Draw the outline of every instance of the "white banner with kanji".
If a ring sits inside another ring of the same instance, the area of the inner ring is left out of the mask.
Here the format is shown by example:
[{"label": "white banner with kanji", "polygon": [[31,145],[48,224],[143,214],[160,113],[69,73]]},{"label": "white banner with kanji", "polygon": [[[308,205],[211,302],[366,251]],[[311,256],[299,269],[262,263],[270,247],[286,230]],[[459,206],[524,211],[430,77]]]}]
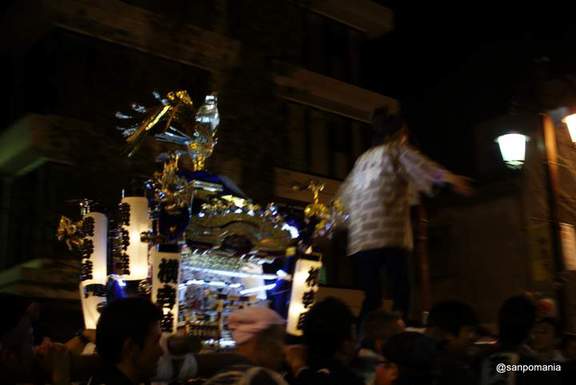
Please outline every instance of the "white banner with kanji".
[{"label": "white banner with kanji", "polygon": [[171,333],[175,333],[177,328],[179,303],[178,292],[178,285],[180,277],[180,252],[160,252],[155,248],[152,253],[152,301],[162,309],[163,313],[163,318],[161,322],[161,328],[163,332]]},{"label": "white banner with kanji", "polygon": [[307,313],[315,302],[317,292],[319,288],[319,284],[320,270],[322,265],[319,260],[297,259],[293,275],[291,297],[288,314],[287,333],[298,336],[302,335],[302,324]]}]

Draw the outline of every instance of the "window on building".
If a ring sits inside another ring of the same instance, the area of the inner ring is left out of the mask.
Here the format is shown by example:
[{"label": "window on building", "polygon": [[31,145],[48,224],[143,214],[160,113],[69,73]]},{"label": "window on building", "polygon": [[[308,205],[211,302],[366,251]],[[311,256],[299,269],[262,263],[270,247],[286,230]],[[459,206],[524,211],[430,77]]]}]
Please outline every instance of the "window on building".
[{"label": "window on building", "polygon": [[285,114],[288,146],[287,157],[284,161],[283,167],[297,171],[314,174],[336,179],[344,179],[352,167],[357,157],[370,146],[370,129],[368,124],[352,119],[297,103],[285,103]]},{"label": "window on building", "polygon": [[302,56],[300,65],[309,70],[352,84],[358,85],[360,80],[359,71],[359,61],[361,45],[364,36],[361,32],[341,23],[313,12],[308,12],[304,17]]}]

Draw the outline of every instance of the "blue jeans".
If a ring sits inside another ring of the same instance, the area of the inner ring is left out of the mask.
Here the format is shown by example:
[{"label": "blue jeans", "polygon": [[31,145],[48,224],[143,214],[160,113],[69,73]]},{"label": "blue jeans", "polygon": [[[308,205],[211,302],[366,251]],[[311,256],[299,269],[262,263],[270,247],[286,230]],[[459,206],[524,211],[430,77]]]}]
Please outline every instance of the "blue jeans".
[{"label": "blue jeans", "polygon": [[394,303],[393,309],[401,312],[404,318],[409,317],[410,303],[410,284],[408,270],[409,263],[408,262],[411,252],[402,248],[387,247],[378,249],[361,251],[351,256],[356,269],[357,285],[365,292],[365,297],[360,316],[360,322],[362,323],[368,313],[381,307],[383,298],[380,277],[381,269],[385,266],[389,285],[390,293]]}]

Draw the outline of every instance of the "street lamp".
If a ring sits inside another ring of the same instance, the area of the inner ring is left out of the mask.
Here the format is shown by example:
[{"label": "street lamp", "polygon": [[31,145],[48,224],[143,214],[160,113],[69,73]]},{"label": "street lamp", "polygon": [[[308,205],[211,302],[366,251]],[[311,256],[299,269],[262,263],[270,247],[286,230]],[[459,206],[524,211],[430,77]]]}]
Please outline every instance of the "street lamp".
[{"label": "street lamp", "polygon": [[562,120],[563,123],[565,123],[568,129],[571,139],[573,143],[576,143],[576,113],[573,114],[565,116]]},{"label": "street lamp", "polygon": [[502,157],[507,166],[514,169],[522,168],[525,158],[525,154],[526,142],[530,139],[526,136],[518,133],[511,133],[499,136],[496,140],[499,146]]},{"label": "street lamp", "polygon": [[[555,274],[554,284],[561,317],[567,324],[567,329],[576,329],[576,318],[573,312],[569,311],[567,299],[569,296],[566,292],[568,284],[565,277],[567,253],[570,249],[564,247],[566,241],[562,236],[563,229],[559,212],[559,171],[557,135],[555,122],[561,121],[567,126],[572,142],[576,144],[576,113],[570,114],[570,108],[560,108],[553,111],[547,111],[541,114],[541,137],[538,135],[538,141],[542,140],[544,153],[546,176],[545,184],[547,192],[548,210],[551,238],[551,242]],[[503,159],[510,168],[520,168],[525,158],[526,136],[515,133],[510,133],[499,137],[495,140],[499,145]]]},{"label": "street lamp", "polygon": [[[549,222],[550,226],[551,244],[556,274],[555,281],[557,283],[562,272],[563,260],[563,248],[561,236],[561,228],[558,210],[558,193],[559,187],[557,141],[554,119],[549,111],[540,115],[542,119],[541,125],[546,173],[545,185],[547,194]],[[496,141],[499,145],[503,160],[510,168],[520,168],[524,162],[526,149],[526,143],[529,138],[524,135],[513,132],[497,137]],[[564,297],[561,286],[557,286],[557,299],[564,316],[566,315]],[[569,128],[572,123],[576,125],[576,120],[567,116],[564,120]]]}]

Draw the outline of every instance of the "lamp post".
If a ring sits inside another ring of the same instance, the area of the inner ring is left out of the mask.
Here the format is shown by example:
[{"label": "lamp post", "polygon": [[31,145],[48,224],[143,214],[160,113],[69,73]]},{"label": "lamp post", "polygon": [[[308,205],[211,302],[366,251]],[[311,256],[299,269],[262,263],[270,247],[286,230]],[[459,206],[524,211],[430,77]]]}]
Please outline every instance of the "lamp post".
[{"label": "lamp post", "polygon": [[560,283],[564,265],[560,223],[558,209],[559,183],[558,158],[556,128],[552,116],[548,113],[542,114],[542,128],[545,151],[547,181],[546,185],[548,198],[549,216],[555,272],[555,287],[558,306],[562,321],[566,322],[566,311],[564,294],[562,285]]},{"label": "lamp post", "polygon": [[[562,320],[570,325],[571,321],[566,319],[567,313],[564,288],[561,283],[564,270],[564,259],[561,235],[561,225],[558,210],[559,182],[558,161],[557,140],[555,123],[550,113],[543,113],[541,127],[545,153],[546,183],[551,238],[555,276],[554,287]],[[517,169],[522,167],[525,157],[525,147],[528,137],[514,132],[497,137],[496,141],[499,145],[503,159],[509,167]],[[572,141],[576,143],[576,114],[563,117],[562,121],[566,124]]]}]

